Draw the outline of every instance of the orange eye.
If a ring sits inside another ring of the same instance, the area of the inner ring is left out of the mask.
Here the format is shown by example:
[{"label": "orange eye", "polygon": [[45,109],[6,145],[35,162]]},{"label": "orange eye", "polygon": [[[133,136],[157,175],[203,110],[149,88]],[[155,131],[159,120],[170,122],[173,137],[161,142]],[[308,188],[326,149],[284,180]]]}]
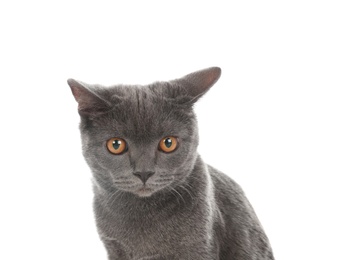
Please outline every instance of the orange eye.
[{"label": "orange eye", "polygon": [[171,137],[166,137],[161,140],[159,144],[159,149],[164,152],[166,153],[170,153],[176,150],[178,146],[178,141],[176,137],[169,136]]},{"label": "orange eye", "polygon": [[123,139],[119,138],[112,138],[108,140],[106,144],[107,145],[107,149],[113,154],[118,155],[124,153],[127,149],[127,145],[125,141]]}]

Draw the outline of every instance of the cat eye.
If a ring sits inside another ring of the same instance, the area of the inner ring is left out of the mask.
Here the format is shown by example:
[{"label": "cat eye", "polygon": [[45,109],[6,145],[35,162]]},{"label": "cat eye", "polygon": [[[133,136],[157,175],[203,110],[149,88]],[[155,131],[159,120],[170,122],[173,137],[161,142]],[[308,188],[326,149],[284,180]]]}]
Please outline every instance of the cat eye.
[{"label": "cat eye", "polygon": [[127,149],[127,146],[126,141],[120,138],[112,138],[108,140],[106,144],[107,148],[108,149],[110,153],[117,155],[124,153]]},{"label": "cat eye", "polygon": [[176,137],[169,136],[171,137],[166,137],[161,140],[159,144],[159,150],[160,150],[166,153],[170,153],[176,150],[178,146],[178,141]]}]

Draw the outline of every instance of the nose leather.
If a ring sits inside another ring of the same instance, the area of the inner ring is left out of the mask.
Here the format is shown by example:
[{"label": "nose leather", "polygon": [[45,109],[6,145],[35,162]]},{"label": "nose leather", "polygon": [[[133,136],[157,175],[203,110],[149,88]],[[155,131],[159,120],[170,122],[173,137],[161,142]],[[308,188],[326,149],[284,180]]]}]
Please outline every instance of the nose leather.
[{"label": "nose leather", "polygon": [[144,184],[145,184],[148,179],[153,175],[154,175],[154,172],[146,171],[148,172],[138,172],[132,173],[136,176],[141,179]]}]

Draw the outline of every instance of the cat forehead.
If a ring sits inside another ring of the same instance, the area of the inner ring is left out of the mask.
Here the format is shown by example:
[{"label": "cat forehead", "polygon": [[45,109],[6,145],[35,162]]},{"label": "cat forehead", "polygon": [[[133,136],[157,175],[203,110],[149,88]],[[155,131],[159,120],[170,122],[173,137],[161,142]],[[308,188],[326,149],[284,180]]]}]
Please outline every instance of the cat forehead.
[{"label": "cat forehead", "polygon": [[107,91],[105,97],[112,105],[112,110],[103,117],[98,118],[97,120],[100,127],[113,129],[126,136],[141,137],[147,137],[159,136],[167,134],[174,134],[186,128],[185,124],[191,120],[194,116],[192,110],[186,107],[178,105],[176,101],[169,96],[161,91],[161,82],[156,84],[144,86],[126,86],[120,85],[109,88],[109,96]]},{"label": "cat forehead", "polygon": [[175,102],[168,97],[163,91],[162,84],[157,84],[155,85],[148,85],[144,86],[138,85],[124,85],[114,86],[110,88],[109,87],[110,93],[108,100],[114,108],[115,105],[116,110],[122,110],[127,111],[140,117],[148,115],[153,115],[160,114],[169,109],[170,110],[175,109]]}]

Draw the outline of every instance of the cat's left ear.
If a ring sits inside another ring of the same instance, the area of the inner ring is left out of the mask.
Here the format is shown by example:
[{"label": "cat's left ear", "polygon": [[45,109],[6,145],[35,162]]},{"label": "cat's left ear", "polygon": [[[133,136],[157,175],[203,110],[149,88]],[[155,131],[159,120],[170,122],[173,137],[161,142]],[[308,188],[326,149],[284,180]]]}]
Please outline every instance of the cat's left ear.
[{"label": "cat's left ear", "polygon": [[194,103],[202,96],[217,82],[221,75],[221,70],[218,66],[209,68],[194,72],[187,75],[181,78],[172,81],[176,86],[180,88],[180,92],[184,92],[178,94],[184,94],[190,99],[189,102]]}]

